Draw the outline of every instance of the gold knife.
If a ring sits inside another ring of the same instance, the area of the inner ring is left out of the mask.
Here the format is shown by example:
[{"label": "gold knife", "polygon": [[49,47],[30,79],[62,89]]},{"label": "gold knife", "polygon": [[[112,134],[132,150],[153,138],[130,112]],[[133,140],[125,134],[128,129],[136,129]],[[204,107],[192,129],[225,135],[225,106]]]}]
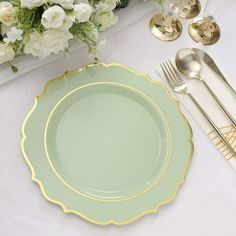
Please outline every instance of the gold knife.
[{"label": "gold knife", "polygon": [[192,48],[192,49],[201,59],[203,61],[221,78],[224,83],[228,86],[235,96],[236,96],[236,92],[235,90],[227,80],[218,67],[214,61],[211,56],[204,51],[200,49],[196,48]]}]

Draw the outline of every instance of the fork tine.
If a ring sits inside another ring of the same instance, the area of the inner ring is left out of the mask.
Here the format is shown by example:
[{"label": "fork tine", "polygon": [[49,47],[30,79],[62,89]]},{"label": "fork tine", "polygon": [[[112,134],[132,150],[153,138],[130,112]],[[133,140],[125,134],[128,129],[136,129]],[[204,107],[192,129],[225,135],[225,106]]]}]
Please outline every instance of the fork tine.
[{"label": "fork tine", "polygon": [[173,85],[177,83],[177,81],[174,74],[171,69],[170,66],[169,67],[167,60],[165,63],[164,61],[164,66],[169,76],[169,78],[170,78]]},{"label": "fork tine", "polygon": [[175,82],[175,83],[180,82],[176,74],[175,75],[175,70],[174,72],[173,67],[170,61],[168,60],[166,63],[167,66]]},{"label": "fork tine", "polygon": [[168,63],[172,70],[174,75],[175,75],[176,80],[179,82],[181,82],[183,80],[179,75],[178,71],[176,69],[173,65],[171,61],[169,60],[168,59]]},{"label": "fork tine", "polygon": [[168,83],[171,87],[173,86],[174,82],[171,75],[170,75],[168,70],[165,64],[165,62],[161,64],[161,67],[166,79]]}]

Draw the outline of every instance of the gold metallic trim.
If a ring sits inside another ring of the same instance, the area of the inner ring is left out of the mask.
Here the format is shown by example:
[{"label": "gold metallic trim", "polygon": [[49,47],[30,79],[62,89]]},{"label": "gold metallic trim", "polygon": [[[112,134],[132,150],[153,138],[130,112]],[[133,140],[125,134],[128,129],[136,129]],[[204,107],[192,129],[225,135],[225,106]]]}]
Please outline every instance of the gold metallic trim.
[{"label": "gold metallic trim", "polygon": [[[96,82],[94,83],[87,84],[85,85],[77,88],[71,91],[61,98],[54,107],[50,113],[46,122],[46,124],[44,132],[44,148],[47,160],[51,168],[58,179],[68,188],[74,192],[82,196],[96,201],[109,202],[117,202],[126,201],[137,197],[144,194],[146,192],[159,182],[164,175],[169,163],[170,163],[172,151],[172,139],[173,137],[167,121],[160,107],[149,97],[142,92],[136,89],[121,83],[109,82]],[[118,85],[125,88],[137,93],[154,106],[155,110],[159,113],[164,126],[167,131],[168,146],[167,153],[167,160],[165,160],[164,164],[160,171],[160,173],[157,177],[153,182],[152,184],[151,184],[142,191],[132,195],[128,197],[123,198],[109,199],[105,199],[94,196],[88,195],[90,194],[83,193],[76,189],[65,181],[60,175],[57,171],[53,165],[48,152],[47,141],[47,132],[50,120],[55,111],[62,102],[68,97],[75,92],[81,89],[95,85],[99,85],[102,84]]]},{"label": "gold metallic trim", "polygon": [[[23,156],[31,171],[32,175],[32,180],[38,184],[43,195],[47,200],[59,206],[63,209],[64,213],[73,213],[90,222],[99,225],[107,225],[111,224],[120,225],[125,225],[133,222],[137,220],[143,216],[150,213],[157,213],[157,212],[161,206],[175,199],[177,193],[179,188],[186,180],[186,176],[187,170],[191,162],[194,152],[194,148],[192,140],[193,134],[192,129],[188,121],[184,115],[181,111],[179,102],[171,96],[171,94],[165,85],[160,82],[152,80],[147,74],[138,73],[134,71],[130,68],[122,65],[113,63],[109,64],[100,63],[98,64],[94,64],[88,65],[83,67],[78,70],[67,72],[65,72],[63,76],[54,79],[48,82],[45,86],[41,94],[36,97],[35,98],[33,107],[25,118],[23,122],[21,131],[22,135],[21,148]],[[54,199],[50,198],[47,194],[41,181],[36,178],[35,171],[26,153],[25,149],[24,144],[27,138],[25,131],[25,129],[27,122],[34,111],[41,96],[43,96],[47,89],[50,84],[57,80],[64,79],[66,74],[71,74],[80,72],[88,67],[98,66],[96,65],[101,65],[105,67],[116,66],[123,68],[130,71],[135,74],[141,76],[146,79],[146,80],[163,88],[169,98],[176,103],[176,107],[179,113],[185,121],[188,127],[190,133],[188,141],[189,141],[191,147],[191,151],[186,164],[183,170],[182,175],[180,179],[177,183],[173,195],[169,198],[157,204],[155,208],[147,210],[136,216],[130,219],[125,221],[121,221],[111,220],[103,222],[104,221],[96,221],[84,215],[78,211],[72,210],[67,209],[63,203]]]},{"label": "gold metallic trim", "polygon": [[[224,143],[219,138],[216,134],[214,130],[212,130],[212,131],[208,133],[208,135],[211,140],[219,150],[222,154],[228,161],[233,158],[234,158],[234,156],[228,149]],[[232,125],[228,125],[219,128],[232,146],[234,148],[236,148],[236,131]]]}]

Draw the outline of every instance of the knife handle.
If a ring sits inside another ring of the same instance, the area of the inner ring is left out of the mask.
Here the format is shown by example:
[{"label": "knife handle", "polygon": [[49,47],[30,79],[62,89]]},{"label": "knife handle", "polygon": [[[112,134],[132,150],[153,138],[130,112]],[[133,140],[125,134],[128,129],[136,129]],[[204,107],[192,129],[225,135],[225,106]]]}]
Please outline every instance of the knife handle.
[{"label": "knife handle", "polygon": [[219,137],[224,144],[225,144],[228,149],[233,155],[235,157],[236,157],[236,153],[234,149],[224,135],[211,118],[205,111],[195,98],[193,97],[191,93],[187,92],[186,93],[196,106],[201,112],[204,117],[205,117],[209,124]]},{"label": "knife handle", "polygon": [[223,74],[221,73],[220,72],[220,76],[225,83],[234,95],[235,96],[236,96],[236,92],[232,86],[227,80]]},{"label": "knife handle", "polygon": [[225,114],[228,119],[232,124],[235,129],[236,129],[236,122],[234,118],[227,109],[217,96],[208,85],[205,81],[206,80],[201,79],[201,80],[204,84],[207,89],[214,98],[222,110]]}]

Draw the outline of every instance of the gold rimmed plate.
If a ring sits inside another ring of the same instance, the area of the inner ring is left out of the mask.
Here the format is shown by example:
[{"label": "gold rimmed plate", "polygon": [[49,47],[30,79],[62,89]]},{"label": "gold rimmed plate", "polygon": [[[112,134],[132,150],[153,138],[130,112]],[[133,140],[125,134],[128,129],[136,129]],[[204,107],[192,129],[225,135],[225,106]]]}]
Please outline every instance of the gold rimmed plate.
[{"label": "gold rimmed plate", "polygon": [[150,212],[156,212],[159,206],[173,199],[179,186],[184,180],[186,171],[191,159],[193,148],[191,138],[191,130],[188,123],[181,113],[177,104],[161,84],[152,82],[145,75],[139,74],[123,66],[115,64],[94,64],[73,72],[68,72],[64,76],[49,83],[42,94],[35,99],[35,104],[25,120],[22,129],[23,134],[22,149],[25,158],[32,171],[33,179],[39,184],[44,195],[47,199],[61,206],[65,212],[74,213],[93,223],[104,225],[112,223],[117,224],[127,224]]}]

